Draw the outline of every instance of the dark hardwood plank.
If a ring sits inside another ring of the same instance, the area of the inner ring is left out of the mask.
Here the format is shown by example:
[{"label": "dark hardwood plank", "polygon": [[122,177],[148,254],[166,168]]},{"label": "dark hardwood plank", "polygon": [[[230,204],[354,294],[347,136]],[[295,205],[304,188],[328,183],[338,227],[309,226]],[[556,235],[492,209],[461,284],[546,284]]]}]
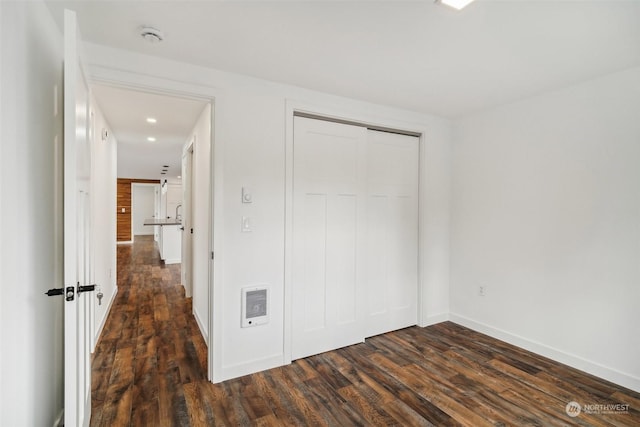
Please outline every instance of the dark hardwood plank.
[{"label": "dark hardwood plank", "polygon": [[[118,293],[92,361],[92,426],[434,426],[640,426],[640,394],[514,346],[449,322],[445,322],[425,328],[412,327],[370,338],[363,343],[295,361],[290,365],[216,384],[207,381],[207,348],[192,314],[192,301],[184,297],[179,265],[163,265],[151,237],[142,237],[133,244],[118,247]],[[564,410],[570,400],[585,404],[629,404],[627,413],[593,414],[583,413],[571,419]]]}]

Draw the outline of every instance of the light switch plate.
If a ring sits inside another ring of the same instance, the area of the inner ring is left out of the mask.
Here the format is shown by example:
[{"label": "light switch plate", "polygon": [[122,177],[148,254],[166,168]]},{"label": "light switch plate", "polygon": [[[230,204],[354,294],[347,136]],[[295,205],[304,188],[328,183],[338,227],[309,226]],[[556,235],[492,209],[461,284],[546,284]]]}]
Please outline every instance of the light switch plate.
[{"label": "light switch plate", "polygon": [[252,230],[251,225],[251,221],[250,217],[246,216],[243,216],[242,218],[241,231],[244,232],[251,232]]},{"label": "light switch plate", "polygon": [[252,203],[252,195],[250,189],[246,187],[243,187],[242,190],[242,203]]}]

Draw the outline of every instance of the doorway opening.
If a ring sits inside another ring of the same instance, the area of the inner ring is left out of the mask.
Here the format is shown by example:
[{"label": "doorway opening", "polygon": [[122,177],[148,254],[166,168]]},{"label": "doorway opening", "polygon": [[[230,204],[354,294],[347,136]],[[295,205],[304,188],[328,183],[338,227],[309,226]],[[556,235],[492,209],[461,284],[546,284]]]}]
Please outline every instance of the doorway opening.
[{"label": "doorway opening", "polygon": [[[133,394],[132,399],[142,398],[148,393],[157,394],[159,385],[145,383],[145,378],[152,376],[174,379],[206,380],[209,376],[208,328],[209,324],[209,248],[211,244],[210,200],[212,196],[210,156],[211,151],[213,106],[210,99],[98,84],[93,84],[92,89],[95,144],[111,143],[117,147],[117,156],[112,152],[104,155],[114,163],[99,179],[111,180],[117,189],[115,212],[117,227],[110,239],[102,239],[115,261],[115,274],[109,273],[115,290],[100,289],[96,303],[104,312],[95,321],[97,343],[93,360],[93,404],[95,417],[105,416],[126,397],[127,390],[140,390],[140,396]],[[134,367],[130,389],[117,384],[118,362]],[[108,224],[96,221],[95,226],[98,230]],[[163,411],[163,402],[157,402],[156,411]],[[101,161],[98,149],[96,163]]]}]

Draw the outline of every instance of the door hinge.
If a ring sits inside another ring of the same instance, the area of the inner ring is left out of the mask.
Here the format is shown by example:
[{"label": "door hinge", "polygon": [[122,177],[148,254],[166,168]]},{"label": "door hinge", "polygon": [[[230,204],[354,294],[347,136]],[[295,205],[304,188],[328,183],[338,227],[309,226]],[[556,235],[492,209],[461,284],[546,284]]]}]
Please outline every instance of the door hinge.
[{"label": "door hinge", "polygon": [[190,231],[191,234],[193,234],[193,228],[191,228]]},{"label": "door hinge", "polygon": [[211,258],[213,261],[214,257],[214,253],[212,250],[211,254]]}]

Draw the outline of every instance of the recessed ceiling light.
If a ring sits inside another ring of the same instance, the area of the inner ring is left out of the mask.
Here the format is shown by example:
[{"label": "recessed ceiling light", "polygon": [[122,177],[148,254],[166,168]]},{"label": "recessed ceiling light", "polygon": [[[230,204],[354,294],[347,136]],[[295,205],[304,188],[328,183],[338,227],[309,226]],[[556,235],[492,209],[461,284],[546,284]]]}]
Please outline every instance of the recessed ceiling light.
[{"label": "recessed ceiling light", "polygon": [[157,119],[156,119],[152,117],[149,117],[145,119],[148,123],[152,123],[153,124],[157,123]]},{"label": "recessed ceiling light", "polygon": [[180,179],[181,179],[181,175],[178,175],[177,178]]},{"label": "recessed ceiling light", "polygon": [[471,3],[474,0],[436,0],[436,3],[441,3],[458,10],[462,9]]},{"label": "recessed ceiling light", "polygon": [[161,172],[161,175],[166,175],[166,172]]},{"label": "recessed ceiling light", "polygon": [[147,141],[151,142],[155,142],[156,140],[156,138],[154,137],[149,137],[148,136]]},{"label": "recessed ceiling light", "polygon": [[169,168],[169,165],[163,165],[163,168]]}]

